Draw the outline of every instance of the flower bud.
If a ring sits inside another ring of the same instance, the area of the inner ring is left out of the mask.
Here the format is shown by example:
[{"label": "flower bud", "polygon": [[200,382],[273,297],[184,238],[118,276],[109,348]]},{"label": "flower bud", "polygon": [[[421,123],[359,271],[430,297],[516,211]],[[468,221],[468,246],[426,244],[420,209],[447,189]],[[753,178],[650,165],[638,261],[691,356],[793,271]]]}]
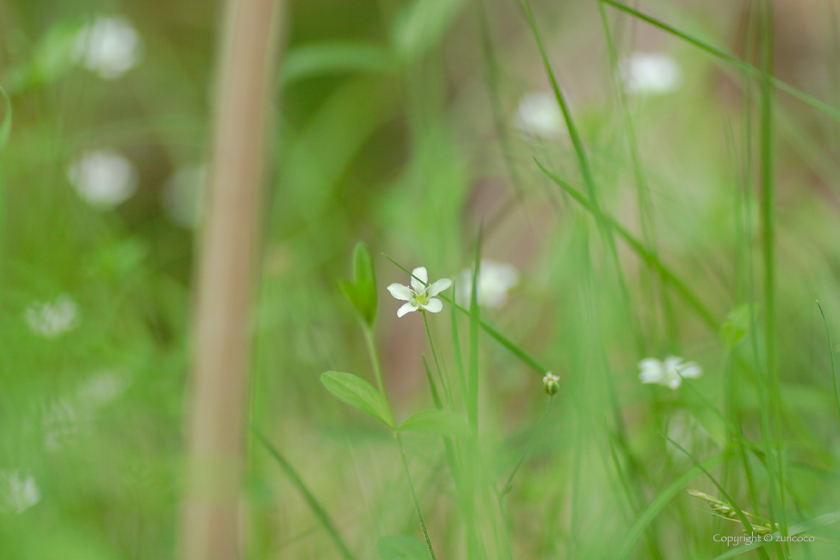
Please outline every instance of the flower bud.
[{"label": "flower bud", "polygon": [[546,393],[551,396],[555,395],[559,389],[559,377],[555,376],[551,372],[547,372],[543,379],[544,387]]}]

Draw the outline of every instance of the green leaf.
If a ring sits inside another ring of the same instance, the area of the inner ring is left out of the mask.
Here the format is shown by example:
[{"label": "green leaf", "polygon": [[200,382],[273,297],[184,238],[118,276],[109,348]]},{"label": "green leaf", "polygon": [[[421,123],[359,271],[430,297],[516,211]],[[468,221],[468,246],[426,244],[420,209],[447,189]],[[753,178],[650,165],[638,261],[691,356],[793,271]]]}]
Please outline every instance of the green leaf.
[{"label": "green leaf", "polygon": [[381,421],[393,429],[395,424],[389,405],[385,399],[371,384],[355,375],[343,372],[329,371],[322,374],[320,378],[323,385],[335,396],[344,402]]},{"label": "green leaf", "polygon": [[444,35],[464,4],[464,0],[414,0],[396,18],[392,33],[394,45],[398,55],[402,61],[412,61],[417,59],[441,41]]},{"label": "green leaf", "polygon": [[320,44],[303,46],[295,49],[286,56],[283,66],[281,78],[285,85],[302,79],[321,76],[330,74],[354,72],[379,73],[388,73],[396,68],[390,53],[386,49],[376,45],[356,43],[324,43]]},{"label": "green leaf", "polygon": [[345,280],[340,282],[340,287],[347,298],[355,308],[366,325],[372,329],[375,322],[378,300],[374,267],[369,253],[364,243],[359,243],[356,248],[354,259],[354,278],[352,283]]},{"label": "green leaf", "polygon": [[429,551],[425,544],[417,538],[404,535],[391,535],[383,537],[378,541],[377,546],[379,554],[381,560],[427,560],[429,557]]},{"label": "green leaf", "polygon": [[466,422],[460,417],[450,411],[435,409],[431,409],[416,413],[405,420],[399,427],[400,431],[411,432],[429,433],[433,434],[466,437],[470,436],[470,430]]},{"label": "green leaf", "polygon": [[742,340],[749,330],[750,323],[753,306],[749,304],[744,304],[734,309],[730,312],[720,330],[720,337],[726,348],[731,350]]}]

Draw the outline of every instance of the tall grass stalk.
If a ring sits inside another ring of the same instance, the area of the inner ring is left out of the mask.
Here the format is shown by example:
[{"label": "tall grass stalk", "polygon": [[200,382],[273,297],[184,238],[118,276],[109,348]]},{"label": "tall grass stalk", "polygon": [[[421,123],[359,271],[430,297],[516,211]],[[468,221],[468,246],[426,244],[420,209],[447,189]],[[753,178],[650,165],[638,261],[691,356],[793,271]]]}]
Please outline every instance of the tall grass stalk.
[{"label": "tall grass stalk", "polygon": [[213,169],[207,218],[202,237],[201,256],[197,270],[199,289],[195,321],[196,332],[193,359],[193,394],[189,418],[188,487],[184,508],[181,540],[184,560],[225,560],[239,556],[241,547],[238,536],[241,485],[248,377],[251,298],[258,244],[256,237],[260,216],[268,94],[273,80],[272,73],[278,20],[283,2],[271,0],[249,0],[226,3],[225,26],[220,58],[212,156]]}]

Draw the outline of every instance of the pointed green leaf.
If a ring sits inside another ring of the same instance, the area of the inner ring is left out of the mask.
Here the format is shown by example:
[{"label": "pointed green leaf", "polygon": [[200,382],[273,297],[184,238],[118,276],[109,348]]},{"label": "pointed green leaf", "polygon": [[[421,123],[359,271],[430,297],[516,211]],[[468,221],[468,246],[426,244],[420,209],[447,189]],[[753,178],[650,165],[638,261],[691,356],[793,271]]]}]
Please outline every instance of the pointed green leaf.
[{"label": "pointed green leaf", "polygon": [[403,535],[392,535],[381,538],[378,542],[377,547],[379,554],[381,560],[426,560],[430,557],[428,549],[424,543],[418,539],[414,537]]},{"label": "pointed green leaf", "polygon": [[368,382],[350,373],[331,371],[321,374],[321,382],[332,394],[344,402],[379,420],[393,428],[395,424],[388,404],[384,397]]},{"label": "pointed green leaf", "polygon": [[280,77],[285,85],[303,79],[341,73],[386,73],[395,69],[395,65],[391,55],[386,49],[374,44],[352,43],[323,43],[298,47],[286,55]]},{"label": "pointed green leaf", "polygon": [[375,274],[373,264],[369,253],[364,243],[359,243],[356,248],[354,258],[354,278],[352,283],[345,280],[340,283],[340,287],[347,298],[355,308],[366,325],[372,329],[375,321],[378,303]]},{"label": "pointed green leaf", "polygon": [[416,413],[405,420],[399,427],[400,431],[428,433],[442,435],[469,437],[470,433],[470,429],[464,419],[449,411],[436,409],[431,409]]}]

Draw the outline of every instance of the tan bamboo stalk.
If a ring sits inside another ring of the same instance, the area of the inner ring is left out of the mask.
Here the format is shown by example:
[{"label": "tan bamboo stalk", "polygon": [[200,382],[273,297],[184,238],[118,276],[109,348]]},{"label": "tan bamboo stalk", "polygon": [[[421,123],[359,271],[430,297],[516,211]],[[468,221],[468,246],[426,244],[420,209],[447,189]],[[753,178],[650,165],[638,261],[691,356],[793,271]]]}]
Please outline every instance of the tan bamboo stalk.
[{"label": "tan bamboo stalk", "polygon": [[251,305],[256,281],[255,264],[257,253],[269,94],[274,75],[276,36],[282,0],[227,0],[217,79],[207,211],[199,247],[198,290],[195,315],[191,399],[187,430],[188,443],[187,480],[180,541],[183,560],[231,560],[241,557],[239,504],[244,454]]}]

